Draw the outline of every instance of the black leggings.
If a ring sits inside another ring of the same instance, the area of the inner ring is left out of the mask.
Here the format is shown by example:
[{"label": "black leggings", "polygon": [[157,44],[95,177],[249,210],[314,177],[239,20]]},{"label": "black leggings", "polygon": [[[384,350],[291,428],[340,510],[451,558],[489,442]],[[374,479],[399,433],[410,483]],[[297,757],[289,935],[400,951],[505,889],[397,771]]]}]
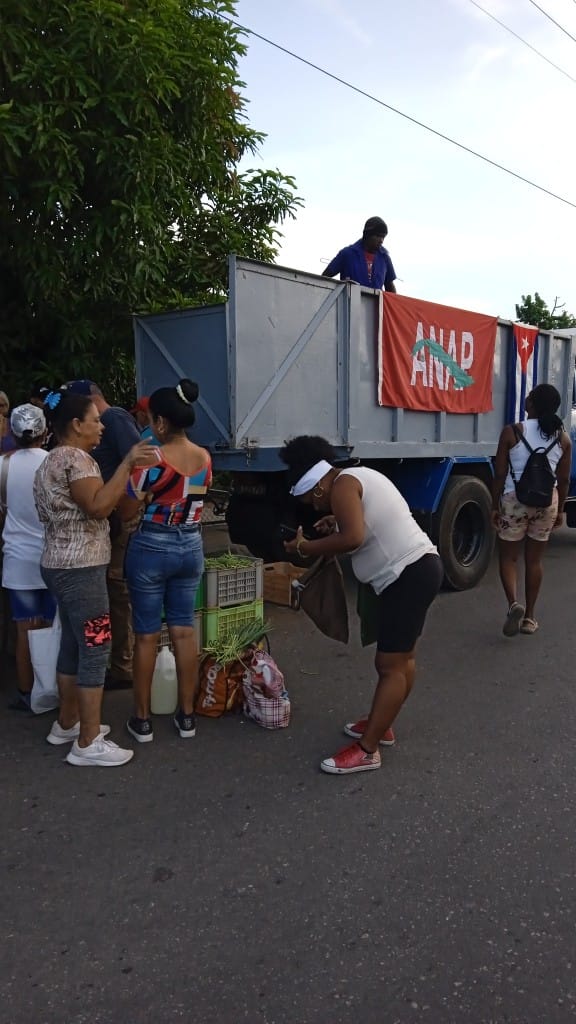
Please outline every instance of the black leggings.
[{"label": "black leggings", "polygon": [[380,626],[378,631],[377,650],[382,653],[408,653],[413,649],[423,629],[428,609],[439,592],[443,579],[443,568],[439,555],[430,552],[405,568],[397,580],[379,594],[380,610]]}]

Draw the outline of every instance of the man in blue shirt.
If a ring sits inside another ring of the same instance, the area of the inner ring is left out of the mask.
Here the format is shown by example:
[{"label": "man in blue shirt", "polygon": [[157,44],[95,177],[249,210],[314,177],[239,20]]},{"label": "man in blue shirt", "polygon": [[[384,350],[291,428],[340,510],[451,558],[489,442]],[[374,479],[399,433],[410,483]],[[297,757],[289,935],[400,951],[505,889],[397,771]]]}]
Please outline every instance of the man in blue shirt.
[{"label": "man in blue shirt", "polygon": [[361,285],[390,292],[397,292],[394,283],[396,276],[389,253],[382,245],[388,231],[386,223],[380,217],[371,217],[365,222],[362,238],[355,243],[342,249],[324,270],[322,276],[333,277],[339,274],[341,280],[350,280]]}]

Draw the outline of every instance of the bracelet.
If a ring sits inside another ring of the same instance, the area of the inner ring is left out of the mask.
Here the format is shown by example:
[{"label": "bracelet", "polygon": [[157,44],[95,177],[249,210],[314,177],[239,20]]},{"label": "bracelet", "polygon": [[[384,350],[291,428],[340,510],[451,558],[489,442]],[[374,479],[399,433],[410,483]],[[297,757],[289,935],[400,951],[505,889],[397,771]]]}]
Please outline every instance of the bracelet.
[{"label": "bracelet", "polygon": [[296,550],[297,552],[301,557],[305,557],[302,551],[302,546],[304,542],[305,538],[301,537],[297,542],[296,545]]}]

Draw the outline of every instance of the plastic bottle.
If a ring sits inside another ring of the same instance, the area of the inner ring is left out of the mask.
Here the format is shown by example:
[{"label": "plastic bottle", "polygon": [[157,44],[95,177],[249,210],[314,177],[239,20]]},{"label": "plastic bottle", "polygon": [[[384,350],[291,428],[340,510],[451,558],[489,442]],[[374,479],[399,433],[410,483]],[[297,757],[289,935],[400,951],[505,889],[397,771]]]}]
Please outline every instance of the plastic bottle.
[{"label": "plastic bottle", "polygon": [[157,655],[152,681],[151,696],[151,710],[153,715],[169,715],[175,712],[178,702],[178,692],[175,657],[168,647],[163,647]]}]

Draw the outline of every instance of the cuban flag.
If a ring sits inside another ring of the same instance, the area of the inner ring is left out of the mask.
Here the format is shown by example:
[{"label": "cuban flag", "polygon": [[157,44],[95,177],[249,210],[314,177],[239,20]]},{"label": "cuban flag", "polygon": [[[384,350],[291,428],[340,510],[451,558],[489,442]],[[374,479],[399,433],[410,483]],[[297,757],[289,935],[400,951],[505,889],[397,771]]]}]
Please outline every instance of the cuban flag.
[{"label": "cuban flag", "polygon": [[506,423],[514,423],[523,421],[525,417],[525,403],[526,395],[537,385],[538,363],[538,328],[516,323],[513,326],[513,342],[510,349],[509,372],[508,376],[509,384],[508,405]]}]

